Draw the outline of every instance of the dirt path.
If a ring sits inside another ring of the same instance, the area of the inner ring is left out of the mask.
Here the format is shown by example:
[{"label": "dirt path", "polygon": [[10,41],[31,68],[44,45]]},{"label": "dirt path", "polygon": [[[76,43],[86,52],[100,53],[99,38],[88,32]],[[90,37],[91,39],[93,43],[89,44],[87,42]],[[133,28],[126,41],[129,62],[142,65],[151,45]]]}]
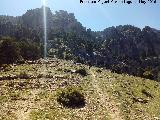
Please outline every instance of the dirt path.
[{"label": "dirt path", "polygon": [[100,84],[98,80],[95,78],[97,77],[95,73],[91,70],[90,72],[92,77],[92,84],[94,88],[97,93],[98,97],[99,96],[101,103],[105,108],[108,112],[108,114],[112,120],[123,120],[121,116],[120,117],[120,112],[118,108],[114,102],[112,99],[111,101],[111,99],[105,92],[105,95],[101,88],[99,84]]}]

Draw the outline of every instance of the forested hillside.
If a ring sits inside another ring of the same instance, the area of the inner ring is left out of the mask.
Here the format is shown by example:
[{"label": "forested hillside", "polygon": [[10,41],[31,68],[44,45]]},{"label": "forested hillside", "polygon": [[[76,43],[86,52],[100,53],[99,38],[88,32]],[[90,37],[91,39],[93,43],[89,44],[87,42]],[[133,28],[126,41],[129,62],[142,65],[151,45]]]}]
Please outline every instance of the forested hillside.
[{"label": "forested hillside", "polygon": [[[109,69],[113,72],[122,73],[127,73],[133,75],[147,78],[157,80],[159,80],[160,62],[160,31],[155,29],[148,26],[142,29],[136,27],[131,25],[123,25],[112,27],[107,28],[102,31],[93,31],[84,27],[75,17],[73,13],[68,13],[62,10],[54,12],[53,14],[50,8],[46,8],[47,10],[47,20],[48,48],[48,57],[56,57],[62,59],[72,60],[90,65],[98,66],[103,67]],[[29,10],[21,16],[16,17],[8,16],[0,16],[0,64],[7,63],[21,62],[24,60],[34,60],[39,58],[43,56],[43,8],[38,8],[36,9]],[[9,57],[9,56],[12,51],[15,56]],[[13,50],[7,52],[11,45]]]}]

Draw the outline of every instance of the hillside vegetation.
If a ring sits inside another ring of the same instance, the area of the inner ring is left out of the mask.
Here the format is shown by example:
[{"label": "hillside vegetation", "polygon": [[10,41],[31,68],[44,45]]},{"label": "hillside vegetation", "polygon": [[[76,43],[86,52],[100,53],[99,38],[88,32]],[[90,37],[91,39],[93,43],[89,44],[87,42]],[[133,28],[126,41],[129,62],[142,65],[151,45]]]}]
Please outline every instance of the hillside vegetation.
[{"label": "hillside vegetation", "polygon": [[[85,120],[83,119],[95,120],[156,120],[160,119],[160,83],[151,80],[138,77],[130,76],[126,74],[122,74],[112,73],[111,71],[96,67],[92,67],[82,64],[75,64],[74,62],[57,59],[54,58],[45,60],[29,61],[24,64],[15,65],[17,64],[8,65],[1,67],[0,76],[0,120],[61,120],[65,119],[70,120]],[[57,101],[57,96],[59,90],[64,90],[69,86],[77,89],[84,96],[85,102],[84,106],[74,107],[64,106]]]},{"label": "hillside vegetation", "polygon": [[[49,57],[56,57],[61,59],[72,60],[94,66],[103,67],[111,70],[117,73],[126,73],[132,75],[155,80],[159,82],[160,76],[160,38],[160,31],[155,29],[148,26],[142,29],[131,25],[123,25],[115,26],[107,28],[102,31],[95,32],[90,29],[86,29],[75,17],[73,13],[69,13],[66,11],[61,10],[54,13],[49,9],[51,8],[46,7],[47,15],[47,39],[48,37],[47,46],[47,52]],[[5,39],[3,37],[9,37],[22,45],[18,47],[21,51],[20,52],[23,59],[36,59],[42,56],[43,50],[43,40],[44,36],[43,34],[44,30],[43,25],[43,8],[37,8],[29,10],[21,16],[14,17],[10,16],[0,16],[0,41]]]}]

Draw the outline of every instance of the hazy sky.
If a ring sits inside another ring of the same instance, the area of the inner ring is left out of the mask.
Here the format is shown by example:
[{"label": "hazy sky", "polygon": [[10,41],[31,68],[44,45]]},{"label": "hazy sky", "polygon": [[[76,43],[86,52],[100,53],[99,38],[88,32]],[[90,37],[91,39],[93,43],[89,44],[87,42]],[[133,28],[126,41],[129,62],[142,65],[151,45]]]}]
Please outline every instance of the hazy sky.
[{"label": "hazy sky", "polygon": [[[93,30],[102,30],[107,27],[121,25],[130,24],[142,28],[145,26],[150,26],[156,28],[160,30],[160,2],[159,0],[156,1],[159,2],[159,3],[155,4],[148,3],[144,5],[145,4],[139,4],[138,1],[140,0],[132,0],[132,2],[136,2],[138,3],[130,4],[124,4],[120,3],[114,4],[113,3],[107,4],[103,4],[103,5],[99,3],[95,4],[80,4],[80,0],[48,0],[47,2],[47,6],[51,8],[52,12],[59,10],[65,10],[69,12],[74,13],[76,18],[82,23],[82,25]],[[40,0],[0,0],[0,15],[6,15],[19,16],[23,14],[29,9],[38,8],[42,6],[42,1]],[[117,0],[119,2],[123,0]]]}]

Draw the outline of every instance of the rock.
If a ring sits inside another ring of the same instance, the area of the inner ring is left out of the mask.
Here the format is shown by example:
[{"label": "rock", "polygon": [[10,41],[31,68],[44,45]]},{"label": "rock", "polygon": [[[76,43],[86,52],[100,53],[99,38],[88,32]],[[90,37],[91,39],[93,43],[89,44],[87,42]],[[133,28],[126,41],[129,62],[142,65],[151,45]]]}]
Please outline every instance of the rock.
[{"label": "rock", "polygon": [[149,99],[137,98],[133,97],[135,98],[133,98],[134,102],[147,103],[148,103]]},{"label": "rock", "polygon": [[71,70],[71,73],[76,73],[76,70]]},{"label": "rock", "polygon": [[155,120],[160,120],[160,118],[158,117],[154,117]]}]

